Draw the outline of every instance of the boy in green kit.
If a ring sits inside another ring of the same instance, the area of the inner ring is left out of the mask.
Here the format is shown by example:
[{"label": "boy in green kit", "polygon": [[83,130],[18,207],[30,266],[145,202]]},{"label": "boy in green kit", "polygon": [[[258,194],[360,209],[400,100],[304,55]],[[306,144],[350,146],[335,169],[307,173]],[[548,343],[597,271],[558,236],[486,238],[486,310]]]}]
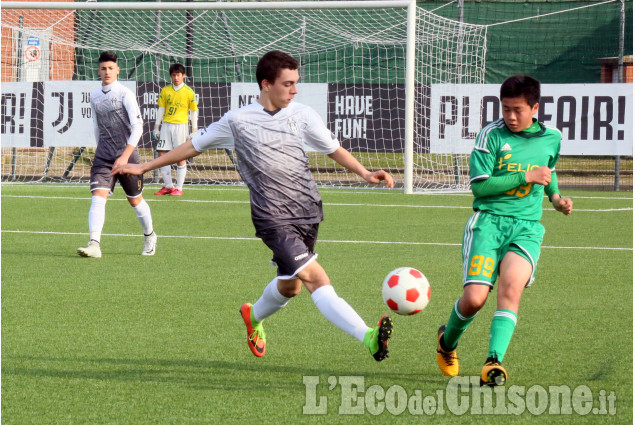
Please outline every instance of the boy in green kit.
[{"label": "boy in green kit", "polygon": [[524,288],[533,282],[545,228],[540,224],[543,197],[545,192],[555,209],[568,216],[572,210],[572,199],[559,196],[555,167],[559,157],[561,134],[557,129],[547,127],[533,118],[539,109],[540,83],[527,75],[514,75],[503,83],[500,90],[503,118],[493,122],[483,128],[477,137],[470,159],[470,176],[474,213],[466,223],[463,241],[463,295],[453,306],[448,323],[441,326],[438,331],[437,363],[445,376],[456,376],[460,372],[456,348],[460,337],[485,303],[498,276],[497,309],[491,324],[488,356],[481,373],[481,383],[488,385],[505,385],[508,375],[501,364],[516,325],[520,299]]}]

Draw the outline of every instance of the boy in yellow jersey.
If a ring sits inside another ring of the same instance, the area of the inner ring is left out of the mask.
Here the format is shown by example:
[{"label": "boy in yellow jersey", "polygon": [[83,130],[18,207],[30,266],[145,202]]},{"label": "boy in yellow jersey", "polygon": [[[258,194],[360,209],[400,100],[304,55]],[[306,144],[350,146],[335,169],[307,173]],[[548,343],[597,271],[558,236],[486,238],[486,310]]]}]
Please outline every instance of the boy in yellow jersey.
[{"label": "boy in yellow jersey", "polygon": [[[153,137],[157,142],[156,149],[159,157],[190,139],[197,132],[198,111],[195,92],[184,83],[185,69],[183,65],[177,63],[172,65],[169,69],[172,85],[167,86],[162,89],[158,100],[158,108]],[[173,186],[170,165],[160,168],[164,185],[155,195],[161,195],[182,196],[182,190],[186,174],[186,160],[177,163],[176,186]],[[191,133],[188,130],[188,111],[192,127]],[[164,125],[160,126],[163,121]]]},{"label": "boy in yellow jersey", "polygon": [[504,117],[484,127],[478,135],[470,160],[471,189],[474,195],[473,208],[475,212],[469,219],[465,228],[463,242],[463,295],[453,306],[448,323],[441,326],[438,331],[437,361],[443,375],[456,376],[460,372],[456,348],[460,337],[485,303],[498,277],[497,308],[491,324],[488,356],[481,373],[481,383],[488,385],[504,385],[508,374],[501,364],[516,326],[519,304],[523,290],[533,282],[545,228],[541,224],[543,198],[546,193],[554,208],[567,216],[572,212],[572,200],[560,196],[555,171],[560,152],[561,134],[557,129],[549,128],[532,117],[538,112],[540,93],[540,82],[526,75],[516,75],[507,79],[499,89]]}]

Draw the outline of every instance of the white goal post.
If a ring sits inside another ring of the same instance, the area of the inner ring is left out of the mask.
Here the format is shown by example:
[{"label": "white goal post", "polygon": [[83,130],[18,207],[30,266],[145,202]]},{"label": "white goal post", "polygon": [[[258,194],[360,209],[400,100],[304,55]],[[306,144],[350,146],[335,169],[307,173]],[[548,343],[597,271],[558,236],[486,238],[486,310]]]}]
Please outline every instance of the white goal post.
[{"label": "white goal post", "polygon": [[[144,161],[156,154],[150,134],[155,118],[159,90],[171,81],[167,70],[172,63],[182,63],[199,101],[199,129],[212,123],[226,111],[252,101],[258,94],[254,66],[261,55],[272,49],[285,51],[301,61],[298,101],[313,106],[342,144],[369,169],[383,168],[392,173],[405,193],[428,191],[463,191],[468,189],[466,146],[471,145],[481,123],[469,119],[481,105],[469,104],[485,75],[486,27],[449,20],[416,6],[416,0],[360,1],[218,2],[2,2],[2,88],[1,121],[2,181],[49,181],[86,182],[95,146],[88,95],[99,83],[96,64],[100,51],[111,50],[119,54],[120,80],[137,94],[144,120],[144,134],[139,148]],[[188,162],[188,182],[204,184],[240,184],[239,166],[232,151],[209,151]],[[308,152],[311,169],[320,187],[370,187],[320,153]],[[147,181],[158,181],[157,173],[146,176]]]}]

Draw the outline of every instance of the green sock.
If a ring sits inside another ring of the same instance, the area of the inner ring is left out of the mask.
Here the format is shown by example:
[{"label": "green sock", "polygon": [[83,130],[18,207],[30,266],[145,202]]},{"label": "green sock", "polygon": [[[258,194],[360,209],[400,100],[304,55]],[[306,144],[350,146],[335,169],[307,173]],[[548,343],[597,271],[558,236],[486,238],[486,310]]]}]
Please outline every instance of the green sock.
[{"label": "green sock", "polygon": [[[363,344],[372,352],[377,352],[378,346],[377,340],[376,337],[373,341],[372,337],[374,329],[372,328],[371,328],[366,331],[363,341]],[[373,347],[375,350],[373,351]]]},{"label": "green sock", "polygon": [[496,357],[498,361],[502,362],[514,331],[517,321],[517,314],[510,310],[502,309],[495,312],[491,325],[488,357]]},{"label": "green sock", "polygon": [[467,328],[474,318],[476,314],[471,317],[466,317],[461,314],[459,310],[459,300],[457,300],[453,308],[442,339],[442,348],[452,350],[457,347],[458,341],[462,334]]},{"label": "green sock", "polygon": [[256,321],[255,316],[253,310],[253,306],[251,309],[250,316],[253,327],[254,326],[258,325],[261,322],[257,320]]}]

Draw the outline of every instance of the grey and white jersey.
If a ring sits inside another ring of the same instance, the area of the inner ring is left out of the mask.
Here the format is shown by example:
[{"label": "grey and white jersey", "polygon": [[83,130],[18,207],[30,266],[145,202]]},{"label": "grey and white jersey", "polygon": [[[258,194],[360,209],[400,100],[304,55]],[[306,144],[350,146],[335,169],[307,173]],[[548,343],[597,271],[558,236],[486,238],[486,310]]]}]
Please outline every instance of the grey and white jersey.
[{"label": "grey and white jersey", "polygon": [[310,107],[295,102],[271,115],[257,101],[249,105],[228,112],[218,121],[199,131],[192,141],[195,149],[200,152],[213,148],[235,148],[241,176],[250,190],[252,220],[257,230],[289,224],[301,224],[318,223],[323,220],[322,201],[309,168],[308,158],[304,149],[304,143],[317,151],[327,154],[332,153],[340,147],[339,142],[323,123],[320,116]]},{"label": "grey and white jersey", "polygon": [[136,146],[141,135],[143,122],[136,98],[132,91],[117,81],[113,83],[99,88],[91,93],[90,99],[97,142],[97,149],[95,155],[95,162],[112,163],[121,155],[128,144]]}]

